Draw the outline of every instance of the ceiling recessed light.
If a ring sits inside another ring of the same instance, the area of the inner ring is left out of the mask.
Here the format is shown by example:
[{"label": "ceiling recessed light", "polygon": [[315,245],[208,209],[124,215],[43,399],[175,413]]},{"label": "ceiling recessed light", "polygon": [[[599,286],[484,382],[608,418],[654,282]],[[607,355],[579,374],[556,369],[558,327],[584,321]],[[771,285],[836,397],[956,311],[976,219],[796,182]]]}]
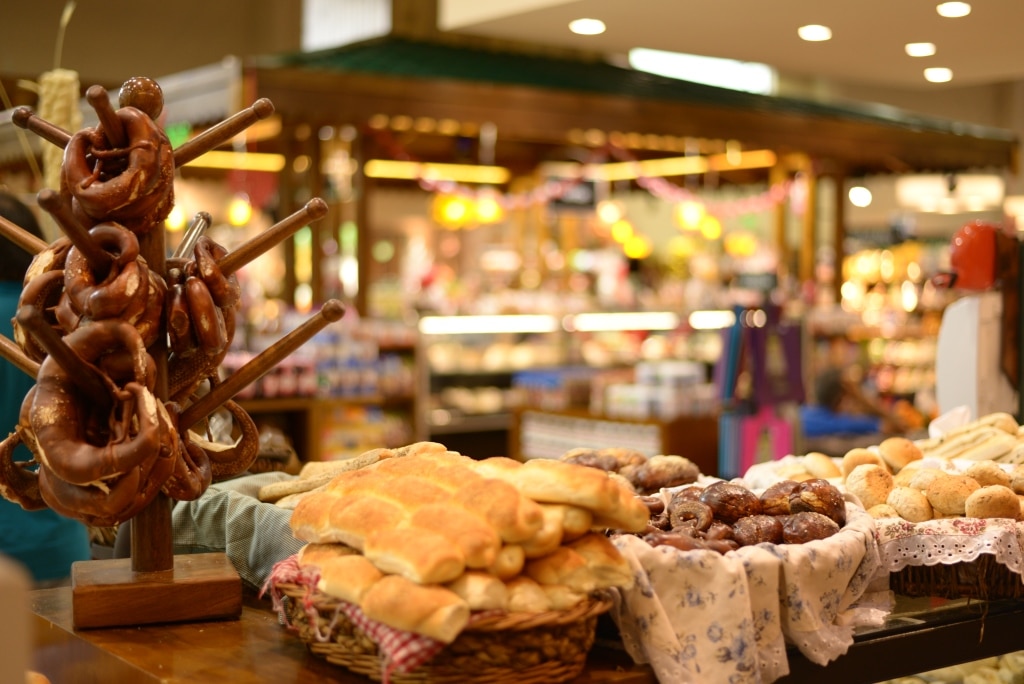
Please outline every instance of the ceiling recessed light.
[{"label": "ceiling recessed light", "polygon": [[939,15],[948,18],[957,18],[967,16],[971,11],[971,5],[966,2],[953,1],[951,2],[943,2],[937,5],[936,9]]},{"label": "ceiling recessed light", "polygon": [[590,18],[580,18],[570,22],[569,27],[572,32],[581,35],[597,35],[605,32],[606,26],[604,22],[598,19]]},{"label": "ceiling recessed light", "polygon": [[917,43],[906,43],[905,48],[906,54],[912,57],[926,57],[936,55],[936,47],[934,43],[926,42],[919,42]]},{"label": "ceiling recessed light", "polygon": [[799,37],[806,41],[815,42],[826,41],[832,38],[832,34],[831,29],[826,26],[814,24],[799,26],[798,31]]},{"label": "ceiling recessed light", "polygon": [[924,73],[925,79],[934,83],[943,83],[951,81],[953,76],[951,69],[942,67],[935,67],[931,68],[925,68]]}]

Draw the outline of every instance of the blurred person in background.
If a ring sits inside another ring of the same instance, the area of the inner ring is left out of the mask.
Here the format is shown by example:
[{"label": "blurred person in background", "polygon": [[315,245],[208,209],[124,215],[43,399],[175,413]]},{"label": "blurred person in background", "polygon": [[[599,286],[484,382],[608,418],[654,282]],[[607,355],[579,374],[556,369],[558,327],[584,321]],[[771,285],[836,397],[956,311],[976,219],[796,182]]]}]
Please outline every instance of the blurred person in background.
[{"label": "blurred person in background", "polygon": [[[0,552],[17,560],[27,567],[38,586],[61,584],[69,578],[73,561],[90,559],[91,555],[88,529],[81,523],[62,516],[49,509],[27,512],[20,505],[0,498]],[[5,238],[0,237],[0,333],[13,339],[11,319],[15,316],[25,274],[33,256]],[[24,397],[35,384],[34,379],[0,356],[0,435],[5,436],[15,430]],[[38,237],[43,237],[36,218],[31,209],[10,193],[0,191],[0,216]],[[22,445],[15,451],[15,460],[29,460],[32,454]]]}]

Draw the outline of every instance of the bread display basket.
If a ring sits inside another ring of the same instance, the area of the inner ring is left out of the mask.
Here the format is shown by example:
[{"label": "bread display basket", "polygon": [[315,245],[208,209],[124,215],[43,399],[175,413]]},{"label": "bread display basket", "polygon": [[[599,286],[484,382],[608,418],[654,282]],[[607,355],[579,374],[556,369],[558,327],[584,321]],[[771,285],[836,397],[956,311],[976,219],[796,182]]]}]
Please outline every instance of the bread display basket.
[{"label": "bread display basket", "polygon": [[[503,613],[494,611],[476,615],[465,630],[450,644],[446,645],[366,621],[352,605],[318,591],[300,581],[274,584],[286,623],[307,645],[310,652],[350,671],[380,681],[396,684],[463,682],[524,684],[568,681],[580,675],[594,640],[598,617],[612,606],[611,594],[596,594],[571,609],[536,613]],[[414,667],[408,665],[423,661]]]}]

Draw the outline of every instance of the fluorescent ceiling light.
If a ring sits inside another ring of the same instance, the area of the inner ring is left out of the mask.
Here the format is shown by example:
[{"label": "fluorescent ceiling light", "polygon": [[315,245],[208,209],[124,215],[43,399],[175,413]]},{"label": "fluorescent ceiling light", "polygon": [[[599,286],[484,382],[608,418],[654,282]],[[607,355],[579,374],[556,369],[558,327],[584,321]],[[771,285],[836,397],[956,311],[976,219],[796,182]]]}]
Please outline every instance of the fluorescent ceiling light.
[{"label": "fluorescent ceiling light", "polygon": [[214,150],[204,153],[186,165],[192,167],[278,172],[284,168],[285,164],[284,155],[271,153],[222,151]]},{"label": "fluorescent ceiling light", "polygon": [[944,67],[933,67],[924,69],[924,76],[927,81],[935,83],[943,83],[951,81],[953,77],[952,70]]},{"label": "fluorescent ceiling light", "polygon": [[515,333],[538,333],[553,332],[558,329],[558,320],[552,315],[531,315],[490,315],[468,316],[428,316],[421,319],[418,326],[421,333],[425,335]]},{"label": "fluorescent ceiling light", "polygon": [[934,43],[926,42],[918,42],[914,43],[907,43],[905,46],[906,55],[913,57],[926,57],[936,55],[936,47]]},{"label": "fluorescent ceiling light", "polygon": [[672,330],[679,326],[679,316],[672,312],[617,312],[615,313],[584,313],[568,316],[563,321],[563,327],[569,331],[595,332],[618,331]]},{"label": "fluorescent ceiling light", "polygon": [[713,330],[731,327],[736,324],[736,316],[734,312],[730,310],[701,310],[692,312],[688,318],[688,323],[691,328],[695,330]]},{"label": "fluorescent ceiling light", "polygon": [[801,39],[811,42],[818,42],[830,40],[832,36],[832,32],[830,28],[826,26],[814,24],[798,27],[798,34]]},{"label": "fluorescent ceiling light", "polygon": [[508,182],[510,175],[509,169],[503,167],[479,165],[434,163],[374,159],[366,162],[364,172],[367,177],[415,180],[422,178],[433,180],[445,180],[461,182],[491,184],[499,185]]},{"label": "fluorescent ceiling light", "polygon": [[936,10],[940,16],[951,18],[957,18],[967,16],[971,11],[971,5],[966,2],[944,2],[937,5]]},{"label": "fluorescent ceiling light", "polygon": [[741,91],[763,94],[775,94],[777,78],[776,71],[768,65],[754,62],[747,62],[643,48],[634,48],[629,51],[628,57],[630,66],[634,69],[677,79]]},{"label": "fluorescent ceiling light", "polygon": [[604,33],[606,29],[605,23],[599,19],[589,18],[580,18],[569,22],[569,29],[574,33],[580,35],[598,35]]}]

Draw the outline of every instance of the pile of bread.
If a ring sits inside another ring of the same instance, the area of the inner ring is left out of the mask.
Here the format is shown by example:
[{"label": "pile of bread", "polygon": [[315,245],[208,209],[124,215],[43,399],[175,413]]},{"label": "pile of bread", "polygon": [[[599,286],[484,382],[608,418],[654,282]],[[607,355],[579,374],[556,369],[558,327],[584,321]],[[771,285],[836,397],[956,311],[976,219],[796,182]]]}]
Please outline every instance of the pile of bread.
[{"label": "pile of bread", "polygon": [[791,479],[822,477],[840,481],[843,488],[858,498],[866,510],[875,518],[899,517],[911,522],[954,517],[1024,519],[1024,463],[1015,454],[1024,442],[1024,432],[1013,417],[1005,413],[992,413],[936,438],[913,441],[903,437],[891,437],[881,442],[877,448],[853,448],[838,462],[822,454],[812,453],[804,456],[783,475]]},{"label": "pile of bread", "polygon": [[319,573],[318,591],[358,605],[369,619],[449,643],[466,627],[473,611],[539,612],[568,609],[587,599],[597,589],[632,586],[633,572],[603,530],[641,531],[647,526],[648,510],[626,487],[602,470],[550,460],[535,460],[524,463],[505,458],[471,459],[430,441],[397,450],[375,450],[359,467],[332,476],[329,482],[304,493],[295,505],[290,524],[295,536],[308,543],[297,556],[301,567],[313,566]]}]

